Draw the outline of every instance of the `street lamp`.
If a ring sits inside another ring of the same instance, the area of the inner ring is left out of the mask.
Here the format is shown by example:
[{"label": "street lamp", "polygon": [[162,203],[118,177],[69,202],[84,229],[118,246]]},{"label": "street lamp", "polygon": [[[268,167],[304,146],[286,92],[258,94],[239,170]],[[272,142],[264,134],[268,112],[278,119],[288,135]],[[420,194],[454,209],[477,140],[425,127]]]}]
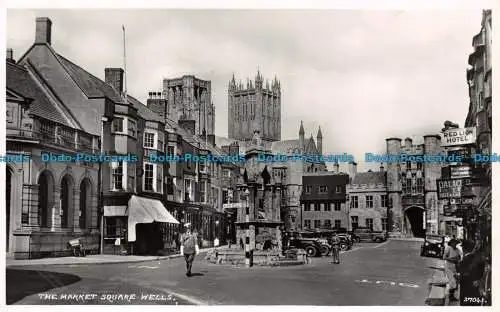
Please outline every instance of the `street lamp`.
[{"label": "street lamp", "polygon": [[347,224],[347,232],[349,232],[350,224],[350,207],[349,194],[346,194],[346,208]]}]

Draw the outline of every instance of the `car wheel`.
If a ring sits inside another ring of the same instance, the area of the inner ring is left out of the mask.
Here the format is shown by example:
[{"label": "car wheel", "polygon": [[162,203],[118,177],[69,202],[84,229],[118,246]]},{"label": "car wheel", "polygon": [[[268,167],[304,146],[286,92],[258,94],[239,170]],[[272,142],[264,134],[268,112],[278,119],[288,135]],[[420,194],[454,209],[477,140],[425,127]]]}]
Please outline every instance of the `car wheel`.
[{"label": "car wheel", "polygon": [[360,242],[360,238],[358,237],[356,237],[353,239],[355,243],[359,243]]},{"label": "car wheel", "polygon": [[340,249],[343,251],[347,251],[349,248],[349,246],[345,243],[340,243]]},{"label": "car wheel", "polygon": [[376,244],[377,243],[381,243],[382,241],[382,239],[378,237],[376,238],[375,239]]},{"label": "car wheel", "polygon": [[311,246],[307,246],[305,249],[306,254],[310,257],[315,257],[317,255],[317,251],[315,247]]},{"label": "car wheel", "polygon": [[324,256],[328,256],[330,253],[330,247],[327,245],[322,245],[321,248],[321,255]]}]

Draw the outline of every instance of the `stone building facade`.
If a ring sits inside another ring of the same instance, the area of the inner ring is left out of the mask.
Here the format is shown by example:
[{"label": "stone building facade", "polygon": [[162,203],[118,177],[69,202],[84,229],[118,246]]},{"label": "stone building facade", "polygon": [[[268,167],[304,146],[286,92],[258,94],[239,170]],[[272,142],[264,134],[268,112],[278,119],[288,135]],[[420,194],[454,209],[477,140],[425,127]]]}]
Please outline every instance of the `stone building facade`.
[{"label": "stone building facade", "polygon": [[349,223],[347,227],[349,231],[359,228],[369,228],[373,231],[388,231],[388,201],[387,190],[386,173],[382,165],[379,172],[375,172],[371,171],[358,173],[352,178],[351,182],[347,187],[347,193],[349,197],[348,207]]},{"label": "stone building facade", "polygon": [[229,139],[236,140],[247,141],[252,139],[254,130],[258,129],[264,141],[277,141],[281,140],[281,86],[276,77],[270,85],[267,79],[265,85],[260,71],[258,71],[254,81],[248,80],[245,87],[242,82],[237,83],[234,76],[229,82],[228,89],[228,135]]},{"label": "stone building facade", "polygon": [[315,229],[324,228],[328,229],[333,228],[348,228],[349,220],[349,211],[347,205],[346,188],[349,181],[349,176],[343,173],[325,172],[316,172],[312,173],[304,173],[302,180],[302,192],[300,200],[301,207],[300,214],[300,225],[299,229]]},{"label": "stone building facade", "polygon": [[[438,201],[436,180],[441,177],[442,164],[437,162],[424,162],[410,161],[406,162],[394,161],[387,164],[387,183],[388,199],[391,206],[390,215],[390,229],[394,235],[413,236],[422,236],[426,233],[439,234],[439,217],[443,209],[442,204]],[[414,145],[411,138],[406,138],[402,146],[400,138],[386,138],[387,155],[396,155],[407,154],[412,156],[433,155],[443,154],[444,150],[440,145],[441,137],[437,135],[425,135],[423,144]]]}]

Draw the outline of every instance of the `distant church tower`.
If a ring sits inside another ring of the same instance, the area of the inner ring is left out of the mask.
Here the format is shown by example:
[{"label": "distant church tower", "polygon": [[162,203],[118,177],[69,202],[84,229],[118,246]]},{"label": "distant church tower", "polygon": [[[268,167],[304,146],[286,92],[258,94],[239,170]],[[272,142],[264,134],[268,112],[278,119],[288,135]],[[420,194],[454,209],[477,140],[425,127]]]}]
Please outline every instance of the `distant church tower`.
[{"label": "distant church tower", "polygon": [[259,70],[254,81],[247,80],[245,87],[242,82],[236,82],[234,74],[228,85],[228,133],[229,139],[245,141],[252,139],[255,130],[259,130],[262,140],[269,141],[281,141],[281,88],[280,83],[276,77],[274,79],[271,84],[266,80],[265,86],[261,72]]}]

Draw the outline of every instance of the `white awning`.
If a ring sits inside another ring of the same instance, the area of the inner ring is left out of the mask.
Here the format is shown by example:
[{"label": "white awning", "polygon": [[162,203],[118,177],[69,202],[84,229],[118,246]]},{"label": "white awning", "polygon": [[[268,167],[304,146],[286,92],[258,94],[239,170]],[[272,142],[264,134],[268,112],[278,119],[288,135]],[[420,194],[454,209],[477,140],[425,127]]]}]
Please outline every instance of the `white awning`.
[{"label": "white awning", "polygon": [[128,241],[132,242],[136,240],[136,224],[143,223],[161,222],[179,224],[179,223],[167,210],[159,200],[151,199],[133,195],[128,202]]}]

